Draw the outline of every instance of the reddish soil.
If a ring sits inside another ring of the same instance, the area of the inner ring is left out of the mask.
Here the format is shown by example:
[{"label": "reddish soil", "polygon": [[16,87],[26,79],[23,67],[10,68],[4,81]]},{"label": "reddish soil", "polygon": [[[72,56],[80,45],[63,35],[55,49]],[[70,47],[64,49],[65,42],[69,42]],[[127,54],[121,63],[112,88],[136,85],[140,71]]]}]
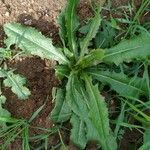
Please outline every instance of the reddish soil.
[{"label": "reddish soil", "polygon": [[[19,118],[26,119],[28,120],[36,110],[46,102],[46,104],[42,111],[39,114],[31,124],[32,126],[36,127],[49,128],[53,126],[53,124],[48,117],[52,109],[52,96],[51,94],[52,88],[58,86],[59,81],[55,78],[54,71],[51,67],[46,65],[44,61],[38,58],[32,57],[31,58],[27,58],[16,61],[10,62],[9,66],[14,69],[18,68],[16,72],[26,77],[28,82],[28,87],[31,91],[31,95],[29,99],[24,101],[18,100],[16,96],[8,89],[5,89],[4,94],[7,98],[6,107],[11,113],[13,117]],[[30,133],[31,135],[36,134],[40,134],[39,130],[32,129]]]},{"label": "reddish soil", "polygon": [[125,133],[122,140],[120,144],[120,150],[128,150],[132,148],[133,150],[137,150],[135,149],[140,146],[139,144],[142,140],[142,136],[140,132],[135,129],[132,130],[128,129],[124,131],[126,132]]},{"label": "reddish soil", "polygon": [[[1,0],[0,3],[0,11],[1,9],[0,18],[0,24],[3,24],[9,22],[14,22],[18,21],[18,17],[23,14],[31,15],[33,18],[34,19],[38,20],[41,19],[47,20],[49,22],[56,22],[56,17],[58,16],[59,12],[65,4],[66,0]],[[32,20],[25,20],[27,24],[33,23],[32,22]]]},{"label": "reddish soil", "polygon": [[[45,61],[42,61],[41,59],[33,57],[29,58],[27,58],[16,61],[11,62],[10,65],[11,68],[16,69],[17,67],[17,73],[18,73],[26,77],[28,82],[28,86],[31,91],[31,95],[29,99],[24,101],[22,101],[18,100],[16,96],[9,91],[9,93],[7,89],[5,92],[7,95],[7,100],[6,105],[9,110],[12,114],[12,116],[14,116],[18,118],[22,118],[29,119],[34,111],[42,105],[43,105],[47,98],[48,98],[48,100],[45,108],[44,109],[43,116],[46,112],[46,115],[49,113],[51,109],[51,92],[52,88],[57,86],[58,84],[58,82],[54,75],[54,70],[45,65]],[[47,124],[43,122],[43,120],[39,119],[42,120],[38,122],[42,122],[46,125]],[[14,105],[17,108],[15,109],[14,110]],[[44,119],[46,117],[48,116],[45,116]],[[47,107],[48,109],[48,110],[46,109]]]}]

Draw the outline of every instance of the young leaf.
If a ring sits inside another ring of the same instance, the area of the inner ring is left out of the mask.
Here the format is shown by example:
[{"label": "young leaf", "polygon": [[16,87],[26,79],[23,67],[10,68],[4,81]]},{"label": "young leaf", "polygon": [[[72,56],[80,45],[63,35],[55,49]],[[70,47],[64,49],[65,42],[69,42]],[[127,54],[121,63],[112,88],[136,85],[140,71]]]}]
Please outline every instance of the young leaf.
[{"label": "young leaf", "polygon": [[130,96],[137,97],[141,94],[146,94],[147,96],[148,92],[145,82],[144,84],[142,78],[137,77],[135,78],[130,78],[126,76],[126,75],[122,73],[118,73],[106,71],[99,71],[95,69],[96,70],[92,69],[94,70],[89,71],[90,75],[91,75],[96,79],[102,82],[110,85],[112,89],[119,93],[121,95],[126,95]]},{"label": "young leaf", "polygon": [[56,96],[55,106],[51,113],[50,117],[53,121],[58,122],[63,122],[67,121],[70,117],[71,115],[71,111],[70,106],[69,108],[67,101],[66,103],[65,95],[65,91],[61,89],[57,89]]},{"label": "young leaf", "polygon": [[140,60],[143,59],[148,58],[150,55],[150,34],[146,32],[134,38],[129,40],[125,40],[121,42],[117,45],[109,49],[106,49],[105,54],[105,56],[103,60],[106,63],[116,63],[114,64],[118,65],[123,62],[128,62],[134,59]]},{"label": "young leaf", "polygon": [[68,63],[68,61],[67,59],[61,51],[53,46],[52,43],[51,39],[45,37],[35,29],[30,27],[26,27],[20,24],[12,23],[7,23],[9,24],[5,24],[4,27],[5,33],[6,33],[8,37],[6,40],[6,44],[8,48],[12,45],[15,44],[20,48],[26,52],[33,55],[36,55],[44,59],[44,58],[49,59],[53,59],[58,61],[61,63]]},{"label": "young leaf", "polygon": [[0,74],[4,74],[6,79],[4,81],[4,85],[7,87],[11,87],[12,92],[16,94],[18,97],[18,98],[23,99],[23,100],[28,98],[31,93],[30,93],[29,89],[24,86],[26,83],[26,79],[17,74],[15,74],[11,71],[7,71],[2,69],[0,70]]},{"label": "young leaf", "polygon": [[87,142],[86,133],[85,122],[77,116],[74,114],[73,114],[70,121],[73,126],[72,130],[71,131],[71,136],[70,138],[73,142],[75,144],[79,147],[83,149],[85,148]]},{"label": "young leaf", "polygon": [[76,14],[76,10],[79,0],[68,0],[68,2],[65,12],[65,17],[66,25],[67,33],[68,43],[69,49],[73,52],[76,57],[77,55],[77,50],[76,35],[76,31],[79,25],[79,23],[78,18]]},{"label": "young leaf", "polygon": [[104,56],[104,51],[101,49],[94,49],[96,50],[92,50],[89,54],[85,56],[81,59],[78,61],[77,66],[80,66],[78,67],[83,69],[97,64],[101,62]]},{"label": "young leaf", "polygon": [[90,102],[89,100],[90,108],[89,117],[90,117],[94,126],[97,130],[99,135],[99,139],[98,139],[101,144],[103,150],[116,150],[117,148],[117,144],[114,137],[113,136],[110,132],[111,132],[109,125],[109,123],[108,110],[105,102],[103,97],[100,95],[99,91],[98,86],[93,86],[91,79],[92,78],[88,78],[90,77],[85,76],[85,80],[86,88],[88,95]]},{"label": "young leaf", "polygon": [[67,41],[67,34],[66,23],[65,16],[66,10],[64,9],[60,14],[58,18],[59,30],[59,35],[64,47],[67,47],[67,43],[66,45]]},{"label": "young leaf", "polygon": [[70,68],[66,65],[59,65],[55,66],[55,75],[59,78],[61,79],[65,77],[69,77],[70,72]]},{"label": "young leaf", "polygon": [[116,33],[115,29],[110,26],[108,22],[104,21],[102,21],[102,23],[101,27],[96,36],[94,40],[94,41],[96,48],[101,48],[105,49],[103,48],[108,48],[113,45],[115,41],[114,42],[115,35],[116,37]]},{"label": "young leaf", "polygon": [[11,58],[11,51],[4,48],[0,48],[0,60]]},{"label": "young leaf", "polygon": [[81,41],[80,46],[81,51],[80,54],[80,58],[81,58],[83,57],[86,52],[87,54],[87,48],[88,50],[89,43],[95,36],[98,30],[102,19],[101,20],[100,13],[100,8],[98,8],[97,13],[96,11],[95,17],[90,20],[89,25],[90,23],[89,28],[89,30],[85,38]]},{"label": "young leaf", "polygon": [[[75,115],[80,119],[77,121],[85,125],[86,134],[82,134],[83,141],[82,139],[81,141],[75,140],[74,142],[74,138],[72,138],[73,142],[82,148],[85,147],[86,143],[90,140],[94,140],[97,141],[98,137],[97,131],[94,127],[88,115],[87,115],[89,111],[88,110],[89,106],[88,105],[88,97],[87,97],[85,89],[83,88],[83,84],[81,80],[80,81],[76,75],[71,75],[67,84],[67,94],[66,99],[68,103],[74,114]],[[71,121],[71,123],[74,129],[72,129],[71,136],[72,137],[76,137],[78,135],[78,137],[80,133],[75,133],[74,131],[77,130],[81,130],[76,128],[80,127],[81,126],[77,126],[75,121]]]}]

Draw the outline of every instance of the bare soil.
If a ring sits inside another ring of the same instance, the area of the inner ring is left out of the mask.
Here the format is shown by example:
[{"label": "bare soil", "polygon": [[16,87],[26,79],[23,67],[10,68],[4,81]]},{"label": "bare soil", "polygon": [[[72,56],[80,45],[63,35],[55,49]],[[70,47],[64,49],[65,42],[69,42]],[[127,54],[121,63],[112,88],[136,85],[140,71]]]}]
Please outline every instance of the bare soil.
[{"label": "bare soil", "polygon": [[28,87],[31,91],[31,95],[29,99],[24,101],[22,101],[18,100],[16,96],[8,89],[5,89],[5,94],[7,95],[7,99],[6,106],[13,116],[18,118],[22,118],[29,119],[35,110],[37,109],[44,104],[47,99],[46,107],[41,114],[42,116],[37,119],[39,119],[39,123],[44,125],[45,126],[49,126],[49,122],[46,118],[48,113],[50,113],[51,109],[52,102],[51,101],[51,92],[52,88],[58,86],[59,81],[55,78],[54,71],[54,70],[48,66],[46,66],[45,61],[35,57],[30,57],[32,58],[26,58],[16,61],[14,61],[9,64],[10,68],[16,69],[17,68],[16,72],[26,77],[28,82]]},{"label": "bare soil", "polygon": [[[5,89],[5,94],[7,98],[6,107],[11,113],[13,117],[27,119],[29,119],[34,112],[42,105],[47,101],[45,107],[32,123],[31,125],[45,128],[49,128],[53,126],[53,122],[48,119],[49,114],[53,108],[51,91],[53,87],[59,86],[59,82],[56,78],[54,74],[54,70],[52,69],[53,63],[48,61],[42,60],[36,57],[29,58],[25,58],[17,60],[14,60],[8,64],[10,67],[16,69],[16,72],[21,74],[26,77],[28,82],[28,86],[32,94],[29,99],[25,101],[21,101],[17,99],[17,98],[9,89]],[[5,35],[2,26],[4,23],[13,22],[19,22],[26,25],[34,27],[41,31],[45,36],[52,38],[55,44],[59,42],[58,32],[57,17],[60,12],[63,8],[65,6],[66,0],[1,0],[0,3],[0,47],[3,46],[3,40],[5,39]],[[89,6],[87,1],[81,0],[81,3],[78,9],[78,12],[80,16],[80,20],[82,21],[89,17],[93,15],[90,7]],[[118,7],[122,5],[127,5],[130,0],[113,0],[113,7]],[[21,150],[21,142],[17,140],[10,145],[9,150]],[[72,143],[67,141],[65,137],[66,133],[64,133],[63,136],[69,146],[69,150],[75,150],[77,149]],[[58,136],[54,137],[51,137],[50,146],[55,144],[59,140]],[[127,140],[123,141],[122,145],[123,145],[121,149],[127,145],[131,142],[126,138]],[[96,150],[95,146],[94,144],[90,144],[87,149],[90,150]],[[40,132],[36,130],[32,130],[30,134],[40,134]],[[139,7],[141,0],[135,0],[137,8]],[[131,132],[125,136],[127,137]]]},{"label": "bare soil", "polygon": [[[53,106],[52,101],[51,102],[52,98],[51,92],[53,87],[59,86],[59,82],[56,78],[54,74],[54,71],[49,65],[52,65],[49,63],[47,67],[47,65],[44,61],[40,59],[35,57],[30,57],[32,58],[26,58],[15,61],[10,62],[9,65],[12,69],[16,69],[17,68],[16,72],[26,77],[28,82],[28,87],[31,91],[31,95],[29,99],[24,101],[19,100],[10,90],[11,89],[5,89],[4,94],[7,98],[6,104],[5,106],[10,113],[11,111],[12,116],[16,118],[26,119],[28,120],[37,109],[45,103],[45,107],[43,109],[36,118],[32,121],[31,126],[36,127],[47,128],[47,129],[52,127],[53,126],[53,122],[49,120],[49,115],[51,111]],[[30,135],[36,135],[42,133],[40,130],[35,130],[37,129],[32,128],[30,132]],[[11,145],[13,148],[15,143]],[[11,150],[16,150],[12,148],[11,148]]]},{"label": "bare soil", "polygon": [[[57,15],[58,17],[59,12],[65,4],[65,1],[67,0],[1,0],[0,3],[0,11],[1,9],[0,18],[0,24],[3,24],[9,22],[14,22],[18,21],[19,16],[24,15],[30,15],[34,18],[32,19],[40,20],[38,19],[43,19],[49,22],[55,22]],[[24,20],[26,24],[28,24],[32,23],[32,20]]]}]

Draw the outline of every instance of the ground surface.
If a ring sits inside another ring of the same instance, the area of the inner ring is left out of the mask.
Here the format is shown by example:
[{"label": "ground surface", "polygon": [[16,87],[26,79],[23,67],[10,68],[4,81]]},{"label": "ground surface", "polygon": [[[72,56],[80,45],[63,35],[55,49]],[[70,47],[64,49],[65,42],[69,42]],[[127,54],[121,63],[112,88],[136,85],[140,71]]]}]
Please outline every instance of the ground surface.
[{"label": "ground surface", "polygon": [[[7,101],[6,105],[7,109],[11,112],[14,117],[21,118],[29,119],[35,110],[41,106],[45,101],[48,97],[47,105],[35,120],[32,124],[38,126],[46,128],[50,128],[53,123],[49,121],[48,116],[53,107],[51,99],[52,99],[51,93],[52,87],[58,86],[59,84],[58,80],[54,77],[54,71],[51,66],[51,62],[46,62],[37,58],[28,58],[17,61],[13,61],[9,63],[11,68],[16,68],[17,72],[27,77],[29,89],[31,90],[32,94],[28,101],[20,101],[7,89],[5,90],[5,94],[7,97]],[[3,46],[4,33],[2,29],[2,24],[10,22],[18,22],[38,28],[43,34],[49,37],[52,37],[54,42],[56,43],[59,41],[58,34],[58,27],[56,21],[56,19],[61,9],[65,6],[66,0],[0,0],[0,46]],[[82,4],[79,7],[78,11],[80,15],[82,20],[92,15],[86,1],[82,0]],[[128,4],[128,0],[114,0],[113,3],[114,7]],[[10,146],[9,150],[21,150],[21,146],[20,142],[14,142],[14,144]],[[127,141],[123,143],[125,148],[126,149],[129,142],[127,137]],[[70,143],[70,150],[76,149]],[[136,4],[140,6],[140,0],[136,0]],[[94,147],[88,149],[94,150]],[[32,131],[36,134],[37,131]],[[55,141],[56,143],[57,137]]]}]

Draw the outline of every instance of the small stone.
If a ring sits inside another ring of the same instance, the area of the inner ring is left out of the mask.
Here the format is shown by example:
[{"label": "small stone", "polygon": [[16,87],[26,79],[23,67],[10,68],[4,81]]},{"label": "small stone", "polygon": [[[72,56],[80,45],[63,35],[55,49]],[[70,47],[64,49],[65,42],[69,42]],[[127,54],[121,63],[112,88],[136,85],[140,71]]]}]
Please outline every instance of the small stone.
[{"label": "small stone", "polygon": [[9,11],[8,13],[7,11],[5,14],[6,17],[9,17],[10,15]]}]

